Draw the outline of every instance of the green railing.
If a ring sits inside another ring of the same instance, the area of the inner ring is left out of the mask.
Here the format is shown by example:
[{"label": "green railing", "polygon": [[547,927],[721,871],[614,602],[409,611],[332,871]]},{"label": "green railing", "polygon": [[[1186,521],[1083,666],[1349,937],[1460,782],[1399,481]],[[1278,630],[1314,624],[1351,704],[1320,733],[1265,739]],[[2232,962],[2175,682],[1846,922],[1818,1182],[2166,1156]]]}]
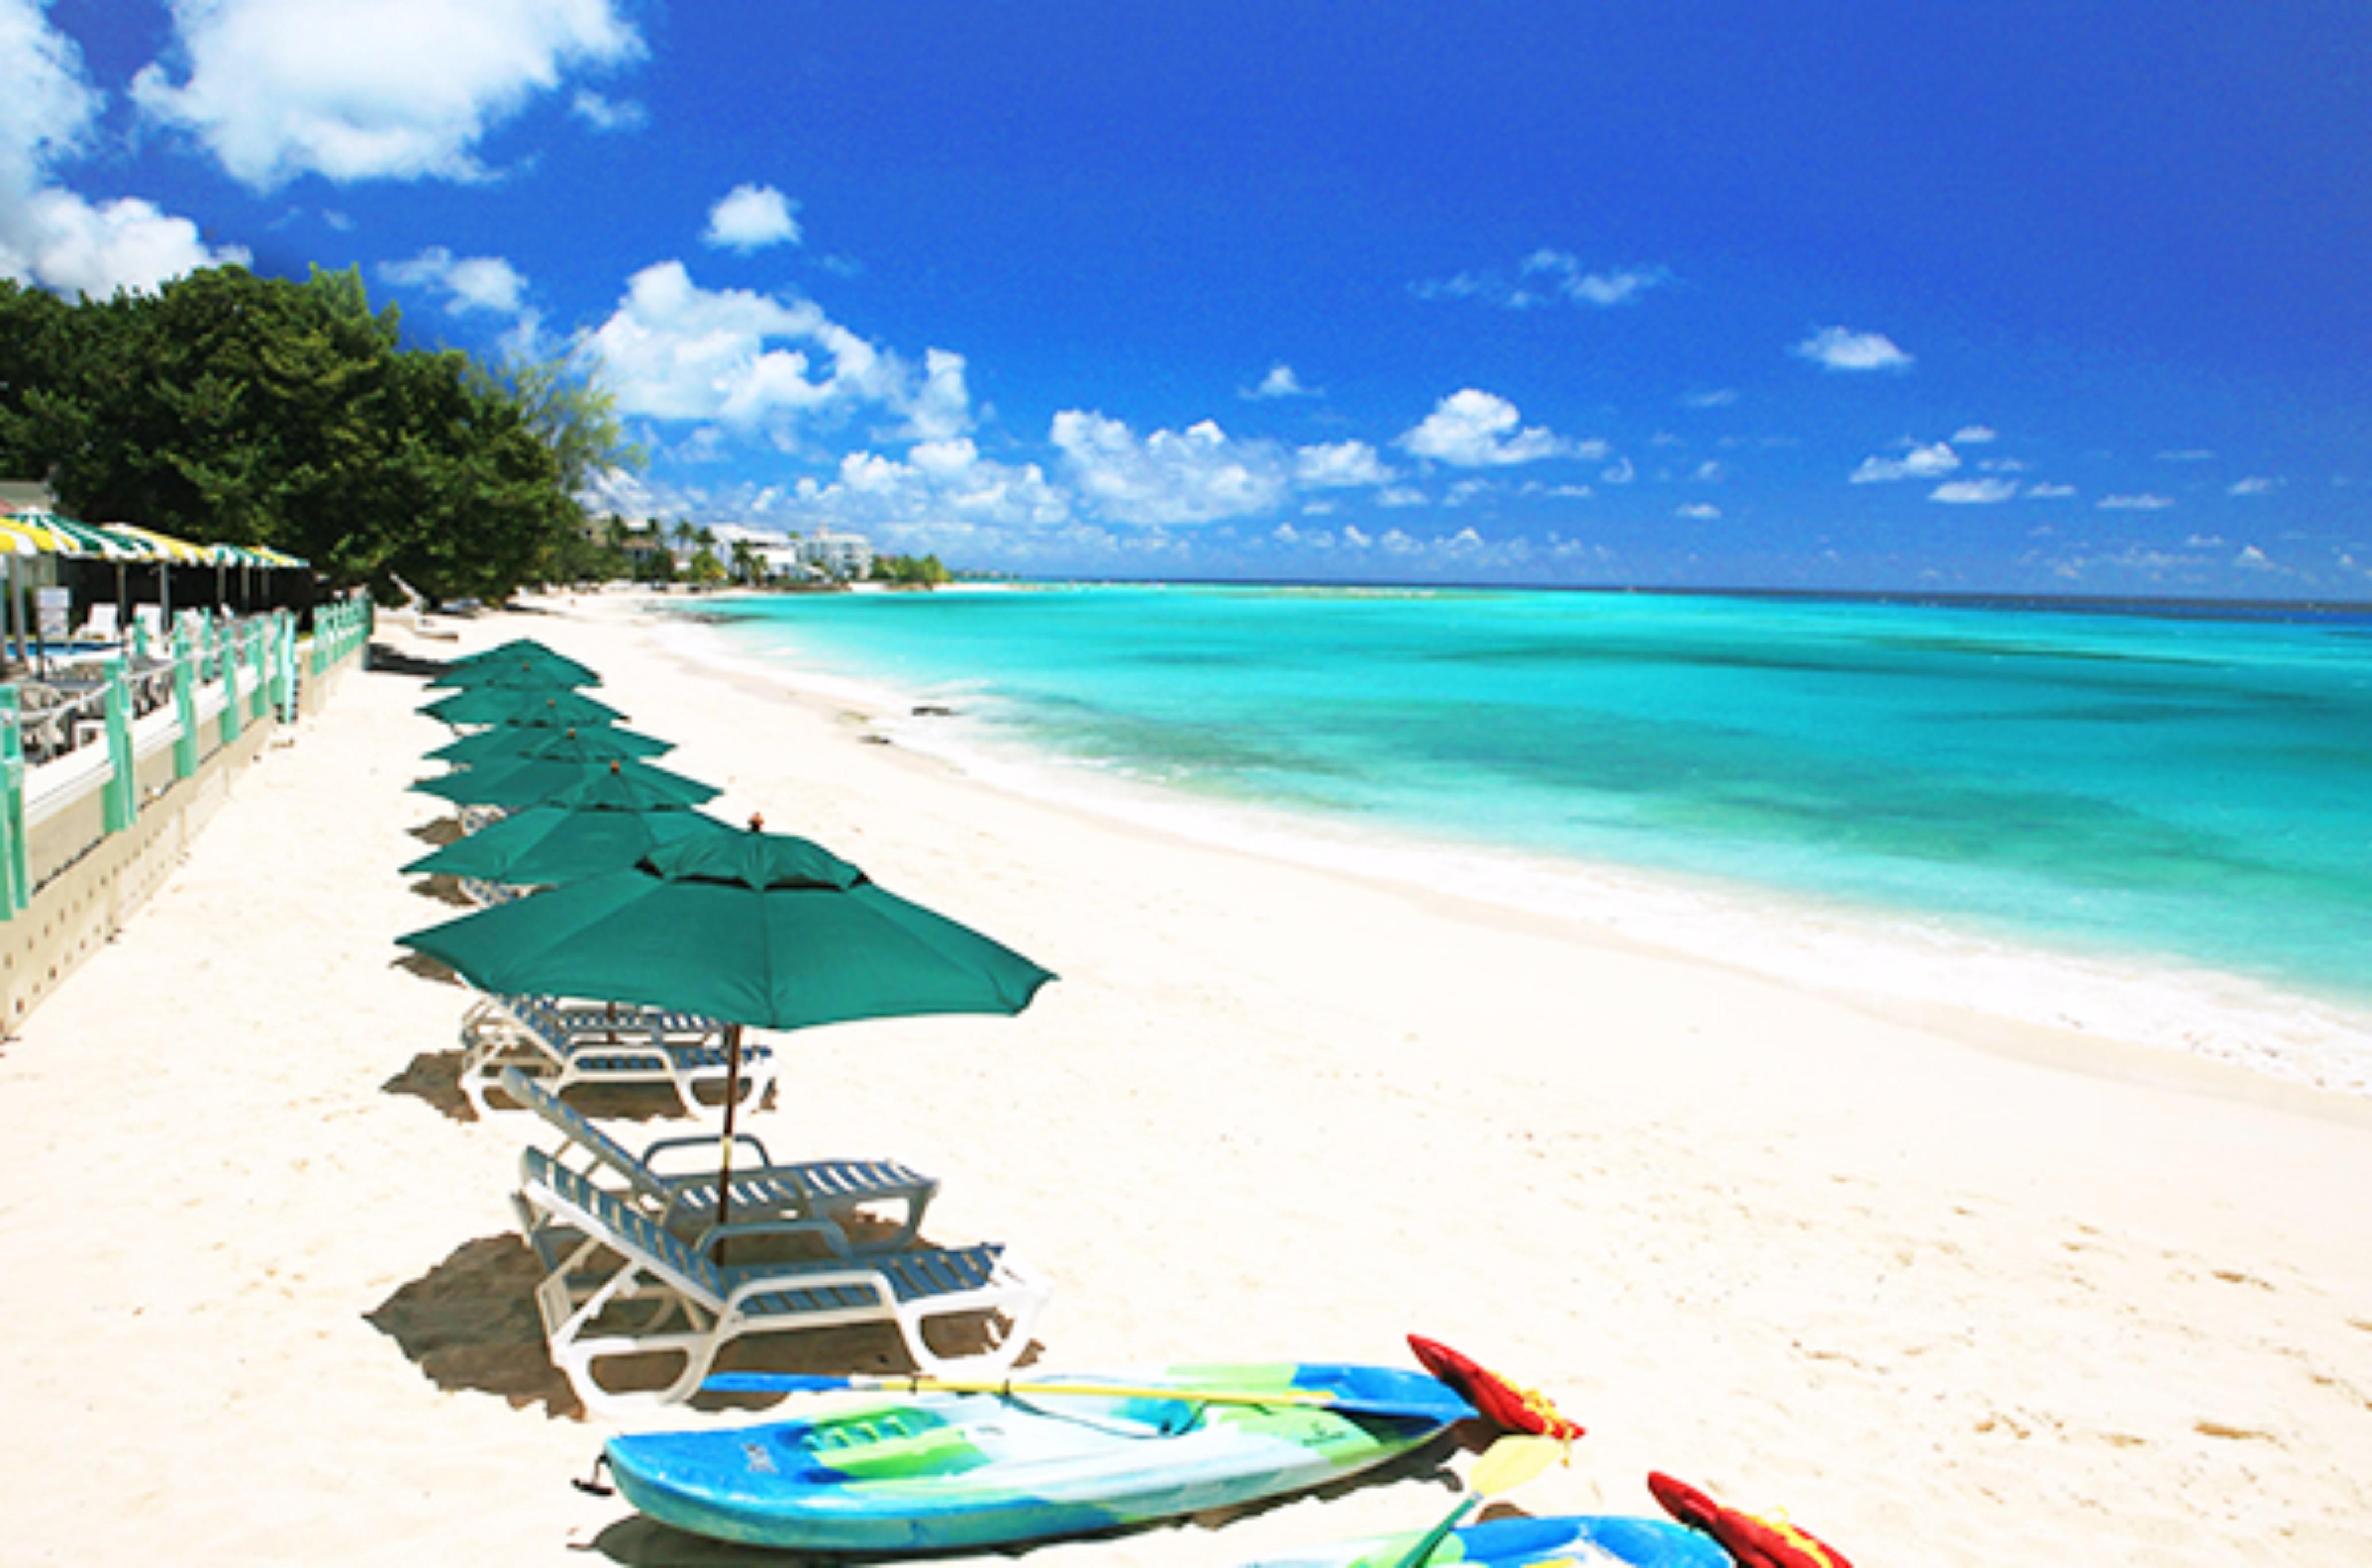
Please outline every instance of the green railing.
[{"label": "green railing", "polygon": [[[138,780],[140,748],[155,755],[160,730],[169,743],[172,761],[169,789],[198,775],[207,758],[236,743],[250,726],[268,722],[293,724],[299,710],[300,677],[320,678],[358,655],[366,645],[375,621],[369,600],[358,598],[318,611],[308,656],[300,661],[296,618],[285,610],[227,622],[194,610],[175,617],[169,633],[153,640],[143,627],[129,656],[115,654],[99,662],[104,674],[94,691],[52,714],[49,730],[71,735],[75,715],[99,718],[105,761],[69,746],[46,761],[70,763],[63,774],[42,774],[28,759],[23,692],[17,684],[0,685],[0,923],[26,909],[34,893],[29,853],[29,795],[39,795],[42,821],[69,817],[87,823],[90,793],[98,794],[98,830],[89,842],[65,845],[65,864],[106,838],[136,827],[144,802]],[[157,700],[157,681],[170,680],[160,704],[170,715],[165,722],[135,712],[134,679]],[[55,863],[60,845],[45,840],[43,863]],[[169,659],[169,670],[157,669],[157,658]]]}]

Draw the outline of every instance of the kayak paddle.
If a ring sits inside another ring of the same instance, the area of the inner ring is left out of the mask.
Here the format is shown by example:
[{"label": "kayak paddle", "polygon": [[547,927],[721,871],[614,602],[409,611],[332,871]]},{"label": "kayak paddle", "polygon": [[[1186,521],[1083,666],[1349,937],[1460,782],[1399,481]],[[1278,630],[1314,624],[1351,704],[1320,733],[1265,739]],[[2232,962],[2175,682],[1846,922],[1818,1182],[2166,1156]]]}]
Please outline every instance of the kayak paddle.
[{"label": "kayak paddle", "polygon": [[940,1378],[919,1376],[825,1375],[737,1372],[711,1376],[701,1387],[710,1392],[763,1393],[855,1390],[902,1392],[983,1393],[1003,1396],[1075,1396],[1176,1400],[1200,1403],[1309,1407],[1348,1413],[1429,1420],[1447,1424],[1474,1418],[1475,1411],[1469,1402],[1446,1385],[1411,1376],[1409,1391],[1396,1398],[1320,1388],[1285,1387],[1262,1389],[1228,1389],[1183,1385]]},{"label": "kayak paddle", "polygon": [[1511,1435],[1499,1438],[1476,1464],[1469,1476],[1467,1495],[1393,1567],[1423,1568],[1453,1530],[1484,1501],[1508,1492],[1537,1476],[1566,1452],[1564,1443],[1544,1435]]}]

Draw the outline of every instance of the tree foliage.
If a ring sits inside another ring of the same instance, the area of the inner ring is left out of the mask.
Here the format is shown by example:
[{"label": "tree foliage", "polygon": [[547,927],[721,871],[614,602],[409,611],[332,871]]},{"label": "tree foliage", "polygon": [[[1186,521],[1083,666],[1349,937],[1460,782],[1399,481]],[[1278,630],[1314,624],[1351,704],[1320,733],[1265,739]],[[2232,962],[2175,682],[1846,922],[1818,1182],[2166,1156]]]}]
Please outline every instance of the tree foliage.
[{"label": "tree foliage", "polygon": [[498,598],[525,582],[572,575],[589,562],[577,489],[594,470],[632,459],[606,397],[557,365],[484,369],[460,351],[403,349],[396,310],[371,311],[358,272],[316,273],[301,284],[227,266],[192,273],[156,291],[71,305],[0,281],[0,470],[46,478],[69,515],[140,523],[193,540],[269,545],[304,557],[336,586],[404,579],[434,597]]},{"label": "tree foliage", "polygon": [[918,557],[902,555],[878,555],[873,559],[871,575],[874,580],[907,587],[935,587],[953,581],[953,575],[934,553]]}]

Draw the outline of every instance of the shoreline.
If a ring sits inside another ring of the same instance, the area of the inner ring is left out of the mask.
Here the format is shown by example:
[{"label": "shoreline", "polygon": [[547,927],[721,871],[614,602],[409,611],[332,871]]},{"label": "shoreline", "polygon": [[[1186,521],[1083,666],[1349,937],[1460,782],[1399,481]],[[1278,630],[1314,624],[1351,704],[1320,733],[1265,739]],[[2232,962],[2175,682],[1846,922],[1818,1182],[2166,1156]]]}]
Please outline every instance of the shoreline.
[{"label": "shoreline", "polygon": [[2054,1031],[2076,1055],[2147,1076],[2180,1075],[2181,1068],[2130,1055],[2131,1047],[2203,1065],[2199,1081],[2246,1093],[2250,1078],[2372,1102],[2372,1010],[2168,956],[2093,954],[1956,927],[1947,917],[1840,902],[1796,890],[1584,860],[1557,853],[1428,838],[1407,827],[1356,822],[1321,810],[1209,795],[1085,765],[1056,753],[984,738],[976,727],[915,711],[962,701],[961,693],[768,658],[671,598],[639,599],[657,640],[694,669],[722,672],[796,692],[833,711],[858,710],[887,742],[990,787],[1161,834],[1517,914],[1573,923],[1599,940],[1718,965],[1826,994],[1882,1016],[1969,1016],[1990,1037],[1989,1023]]},{"label": "shoreline", "polygon": [[[1541,918],[1203,844],[985,785],[771,682],[684,668],[623,602],[453,621],[451,642],[382,624],[393,652],[437,660],[529,634],[603,671],[602,699],[679,746],[664,765],[724,788],[714,813],[816,839],[893,889],[1006,942],[1062,975],[1020,1017],[889,1020],[778,1037],[788,1093],[747,1123],[780,1158],[895,1156],[945,1182],[926,1228],[933,1244],[1005,1241],[1055,1283],[1032,1366],[1109,1371],[1181,1361],[1320,1359],[1407,1365],[1404,1334],[1427,1333],[1551,1395],[1590,1435],[1511,1502],[1524,1513],[1653,1511],[1640,1478],[1657,1468],[1761,1514],[1782,1508],[1857,1561],[1960,1567],[2070,1559],[2113,1568],[2222,1568],[2238,1560],[2353,1568],[2372,1508],[2372,1247],[2355,1197],[2372,1179],[2372,1130],[2344,1096],[2281,1103],[2069,1067],[2050,1030],[1894,1016]],[[358,672],[297,747],[266,755],[139,916],[0,1051],[0,1237],[21,1263],[0,1291],[13,1376],[0,1456],[18,1503],[0,1538],[12,1562],[716,1563],[741,1559],[572,1489],[612,1423],[576,1419],[530,1305],[537,1272],[507,1205],[523,1144],[552,1140],[520,1112],[469,1121],[449,1084],[465,993],[407,964],[395,936],[456,912],[400,867],[447,811],[407,787],[444,732],[417,714],[418,676]],[[1208,1568],[1437,1519],[1468,1460],[1434,1460],[1318,1499],[1029,1551],[1030,1568]],[[834,1369],[896,1370],[898,1338],[887,1329],[833,1339]],[[657,1121],[613,1123],[635,1144],[690,1129]]]}]

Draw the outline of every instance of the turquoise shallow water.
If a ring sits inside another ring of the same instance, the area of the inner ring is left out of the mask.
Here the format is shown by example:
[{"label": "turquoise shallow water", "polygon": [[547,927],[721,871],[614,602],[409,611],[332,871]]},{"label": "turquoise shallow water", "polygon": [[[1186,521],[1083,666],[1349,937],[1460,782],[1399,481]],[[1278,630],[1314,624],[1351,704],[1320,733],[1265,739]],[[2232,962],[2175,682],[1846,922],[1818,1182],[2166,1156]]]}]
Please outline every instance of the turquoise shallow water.
[{"label": "turquoise shallow water", "polygon": [[1029,591],[762,598],[724,606],[724,631],[750,653],[940,695],[999,738],[1140,779],[1236,800],[1306,808],[1424,835],[1779,889],[1845,905],[1911,911],[1978,933],[2097,956],[2153,958],[2216,969],[2361,1007],[2372,990],[2372,614],[2252,617],[1717,597],[1209,587],[1090,587]]}]

